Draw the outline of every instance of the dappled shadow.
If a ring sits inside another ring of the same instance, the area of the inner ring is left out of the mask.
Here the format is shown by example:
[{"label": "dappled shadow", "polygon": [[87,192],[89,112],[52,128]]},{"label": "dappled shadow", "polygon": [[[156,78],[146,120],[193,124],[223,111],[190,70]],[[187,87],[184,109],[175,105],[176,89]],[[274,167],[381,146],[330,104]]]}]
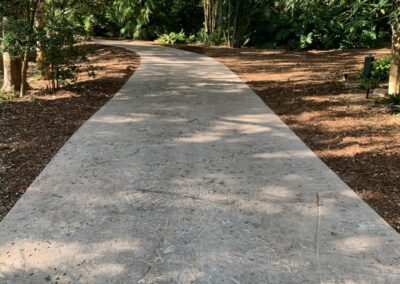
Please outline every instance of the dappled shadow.
[{"label": "dappled shadow", "polygon": [[[288,78],[297,78],[301,80],[312,79],[321,79],[325,80],[330,77],[332,78],[341,79],[344,74],[353,74],[359,71],[363,61],[363,57],[372,53],[378,57],[382,57],[388,54],[388,49],[365,49],[359,50],[355,49],[349,50],[326,50],[328,51],[315,50],[299,52],[293,51],[281,50],[245,49],[247,48],[237,49],[218,47],[210,47],[177,45],[176,48],[195,52],[216,58],[228,65],[233,71],[242,76],[247,73],[256,74],[270,74],[273,76],[279,76],[283,82]],[[275,78],[268,78],[273,80]]]},{"label": "dappled shadow", "polygon": [[[398,235],[342,182],[235,76],[224,67],[211,60],[176,51],[138,45],[134,48],[142,54],[142,65],[126,86],[70,139],[1,224],[1,272],[6,280],[40,282],[44,281],[76,282],[205,283],[231,283],[364,282],[380,281],[395,282],[400,278],[398,264],[400,256]],[[195,62],[200,61],[191,67],[187,62]]]},{"label": "dappled shadow", "polygon": [[[87,77],[85,68],[81,66],[78,74],[79,82],[66,86],[55,92],[50,94],[43,89],[44,80],[33,79],[30,83],[33,88],[27,97],[2,102],[1,111],[1,134],[0,149],[2,160],[5,166],[0,172],[1,176],[0,205],[0,219],[4,216],[44,168],[57,151],[62,147],[75,131],[114,95],[125,83],[139,64],[139,57],[134,53],[121,49],[90,44],[78,46],[79,51],[90,49],[88,62],[93,65],[96,75],[95,79]],[[32,67],[29,72],[34,72]]]},{"label": "dappled shadow", "polygon": [[[212,56],[225,64],[243,79],[300,137],[304,142],[370,204],[396,229],[400,231],[400,196],[397,191],[400,186],[398,165],[400,161],[400,144],[395,142],[400,140],[400,121],[389,114],[383,107],[365,99],[365,91],[358,87],[357,77],[365,55],[372,54],[378,58],[390,53],[389,49],[378,49],[319,51],[291,52],[280,50],[237,49],[221,48],[209,48],[186,46],[181,48]],[[345,73],[349,75],[349,81],[341,81]]]}]

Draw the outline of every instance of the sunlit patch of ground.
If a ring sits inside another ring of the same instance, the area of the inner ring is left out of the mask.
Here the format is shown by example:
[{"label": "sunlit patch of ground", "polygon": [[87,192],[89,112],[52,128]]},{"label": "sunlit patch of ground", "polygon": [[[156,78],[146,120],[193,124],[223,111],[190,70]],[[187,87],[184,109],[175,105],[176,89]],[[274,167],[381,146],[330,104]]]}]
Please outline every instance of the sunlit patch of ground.
[{"label": "sunlit patch of ground", "polygon": [[[296,133],[316,154],[400,233],[400,119],[387,112],[385,108],[371,100],[365,100],[365,91],[360,89],[356,79],[365,57],[371,53],[377,57],[382,57],[390,53],[389,49],[316,51],[295,52],[279,50],[238,49],[220,48],[207,48],[196,46],[177,46],[180,48],[211,56],[226,65],[243,79]],[[348,74],[350,79],[345,82],[341,80],[344,74]]]}]

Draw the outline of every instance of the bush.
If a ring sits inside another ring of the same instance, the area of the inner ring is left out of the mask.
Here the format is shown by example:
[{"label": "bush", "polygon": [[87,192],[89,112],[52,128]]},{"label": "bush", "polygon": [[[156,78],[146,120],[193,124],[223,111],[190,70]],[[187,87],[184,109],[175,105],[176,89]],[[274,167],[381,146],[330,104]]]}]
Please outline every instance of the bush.
[{"label": "bush", "polygon": [[363,74],[363,68],[360,72],[360,83],[362,87],[369,88],[373,88],[378,87],[380,83],[387,82],[389,79],[390,73],[391,57],[390,55],[380,59],[379,59],[373,62],[372,67],[371,74],[371,78],[366,78]]},{"label": "bush", "polygon": [[[53,92],[63,86],[74,84],[77,82],[77,75],[80,70],[78,66],[74,64],[74,60],[88,61],[86,55],[90,50],[79,46],[75,46],[74,25],[67,17],[54,17],[51,14],[46,17],[48,24],[45,28],[38,28],[37,31],[38,48],[36,57],[37,71],[44,79],[49,81],[49,91]],[[94,67],[87,63],[88,76],[91,78],[95,77]]]},{"label": "bush", "polygon": [[156,42],[162,44],[169,44],[173,45],[176,43],[186,43],[186,36],[183,31],[182,31],[178,33],[172,32],[168,34],[164,34],[159,36],[155,41]]},{"label": "bush", "polygon": [[197,40],[197,39],[196,35],[190,35],[187,39],[187,43],[192,44],[199,42]]},{"label": "bush", "polygon": [[219,30],[216,30],[207,36],[205,36],[206,41],[205,42],[206,44],[214,46],[218,46],[223,44],[226,43],[226,39],[223,36],[223,35],[222,31],[218,29]]},{"label": "bush", "polygon": [[372,78],[373,78],[380,81],[378,82],[383,82],[388,80],[390,75],[391,56],[388,56],[384,58],[378,60],[373,63],[372,74]]},{"label": "bush", "polygon": [[49,80],[51,84],[51,91],[54,91],[61,86],[76,82],[77,67],[72,63],[72,59],[76,56],[74,48],[75,39],[74,38],[74,31],[71,23],[66,18],[57,18],[49,16],[48,21],[49,25],[44,29],[38,29],[38,40],[40,48],[40,54],[37,59],[37,67],[45,79]]},{"label": "bush", "polygon": [[400,94],[392,94],[394,95],[389,95],[383,98],[377,100],[378,103],[381,103],[387,105],[393,113],[400,114]]}]

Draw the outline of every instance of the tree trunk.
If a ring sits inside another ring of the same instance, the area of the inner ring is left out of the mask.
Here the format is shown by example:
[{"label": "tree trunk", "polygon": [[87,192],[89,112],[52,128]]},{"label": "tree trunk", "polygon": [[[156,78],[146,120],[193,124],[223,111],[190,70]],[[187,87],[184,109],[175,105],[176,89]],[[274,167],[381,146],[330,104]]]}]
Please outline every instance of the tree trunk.
[{"label": "tree trunk", "polygon": [[[2,72],[4,68],[3,59],[3,53],[0,53],[0,68],[1,72]],[[3,32],[1,24],[0,27],[0,35],[3,35]],[[1,44],[2,46],[2,42],[0,42]]]},{"label": "tree trunk", "polygon": [[[43,79],[48,80],[50,79],[50,67],[48,66],[43,66],[45,65],[46,57],[46,53],[38,40],[37,44],[36,53],[36,62],[37,66],[40,70]],[[41,30],[43,30],[45,26],[44,16],[43,3],[39,3],[36,14],[35,21],[35,25],[36,29]]]},{"label": "tree trunk", "polygon": [[[21,84],[21,70],[22,66],[21,61],[19,58],[13,58],[8,52],[4,52],[2,55],[2,62],[4,74],[3,87],[2,85],[1,91],[7,93],[18,91],[19,91]],[[7,17],[3,17],[3,23],[4,23],[9,20],[8,19]],[[3,29],[2,31],[1,30],[2,34],[4,33]]]},{"label": "tree trunk", "polygon": [[27,49],[24,54],[24,59],[23,57],[21,72],[21,76],[20,95],[21,97],[25,95],[28,86],[27,79],[27,73],[29,61],[29,52]]},{"label": "tree trunk", "polygon": [[240,47],[239,44],[240,46],[239,40],[240,42],[239,29],[239,22],[240,4],[240,0],[236,0],[235,14],[234,17],[234,24],[233,28],[232,39],[231,44],[232,42],[232,47]]},{"label": "tree trunk", "polygon": [[[27,88],[28,90],[27,76],[27,72],[29,64],[29,49],[32,48],[28,45],[27,44],[24,48],[23,59],[21,66],[20,73],[21,80],[20,89],[20,96],[24,96],[26,93]],[[30,8],[28,11],[26,21],[27,19],[27,27],[28,27],[30,31],[34,32],[34,28],[37,10],[40,6],[41,4],[41,0],[34,0],[31,4]]]},{"label": "tree trunk", "polygon": [[21,77],[22,63],[21,59],[16,58],[12,58],[9,53],[5,52],[7,53],[3,53],[4,75],[4,80],[3,85],[1,90],[6,93],[17,91],[19,90],[21,85],[22,79]]},{"label": "tree trunk", "polygon": [[392,29],[392,57],[390,73],[389,84],[389,91],[388,89],[389,94],[399,94],[400,92],[400,32],[397,28],[393,26]]},{"label": "tree trunk", "polygon": [[204,0],[203,6],[204,12],[204,44],[208,44],[209,28],[208,29],[209,22],[208,5],[208,0]]},{"label": "tree trunk", "polygon": [[227,41],[228,46],[230,47],[232,46],[231,31],[231,25],[232,27],[231,18],[231,1],[228,1],[228,21],[227,36],[228,40]]},{"label": "tree trunk", "polygon": [[0,53],[0,69],[1,71],[0,72],[2,72],[4,68],[3,59],[3,53]]}]

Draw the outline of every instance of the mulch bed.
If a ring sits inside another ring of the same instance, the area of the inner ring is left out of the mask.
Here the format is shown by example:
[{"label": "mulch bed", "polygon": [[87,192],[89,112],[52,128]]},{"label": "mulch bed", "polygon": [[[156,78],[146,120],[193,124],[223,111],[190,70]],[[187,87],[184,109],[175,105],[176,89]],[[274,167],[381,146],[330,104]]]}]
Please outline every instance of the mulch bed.
[{"label": "mulch bed", "polygon": [[[77,83],[63,88],[51,94],[45,92],[47,81],[37,79],[30,79],[29,83],[32,88],[26,97],[1,102],[1,132],[0,149],[2,161],[0,175],[1,179],[0,198],[0,219],[2,219],[57,152],[77,129],[112,97],[123,86],[139,65],[140,59],[136,53],[123,49],[93,44],[85,44],[77,47],[88,52],[89,64],[93,65],[96,75],[93,79],[88,76],[87,63],[83,61],[75,62],[80,68]],[[34,66],[30,69],[34,71]]]},{"label": "mulch bed", "polygon": [[[213,48],[198,46],[176,46],[179,48],[210,56],[225,64],[248,84],[315,153],[391,225],[400,233],[400,118],[388,113],[385,107],[377,104],[372,100],[365,100],[365,90],[361,90],[357,81],[357,77],[365,56],[371,53],[378,57],[386,56],[391,51],[387,49],[292,52],[280,50]],[[350,79],[342,82],[343,74],[348,74]]]}]

